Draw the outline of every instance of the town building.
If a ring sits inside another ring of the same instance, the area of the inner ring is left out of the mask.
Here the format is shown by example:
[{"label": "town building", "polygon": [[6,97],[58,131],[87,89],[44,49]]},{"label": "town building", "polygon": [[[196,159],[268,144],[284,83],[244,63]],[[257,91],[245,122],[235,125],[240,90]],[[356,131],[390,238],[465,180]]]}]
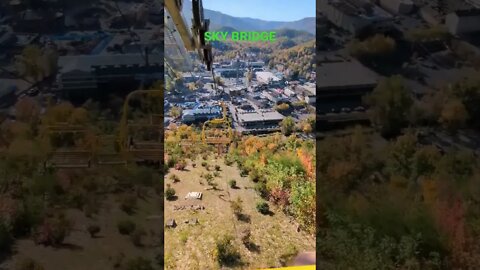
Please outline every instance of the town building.
[{"label": "town building", "polygon": [[389,13],[377,6],[366,1],[358,0],[318,0],[317,5],[327,19],[332,23],[338,27],[348,31],[355,35],[358,35],[368,30],[368,31],[381,32],[389,29],[392,25],[393,18]]},{"label": "town building", "polygon": [[198,108],[186,110],[185,109],[182,113],[182,122],[186,124],[199,123],[204,122],[211,119],[220,118],[222,117],[222,111],[221,107],[217,106],[211,106],[213,107],[202,108]]},{"label": "town building", "polygon": [[160,55],[125,54],[121,55],[88,55],[66,56],[59,57],[58,63],[59,69],[59,73],[57,76],[57,87],[65,96],[73,98],[78,97],[87,97],[92,96],[97,97],[106,95],[107,96],[112,93],[126,93],[137,89],[141,86],[163,78],[163,57]]},{"label": "town building", "polygon": [[353,60],[345,62],[336,62],[322,63],[317,66],[317,75],[316,94],[319,98],[340,97],[344,97],[348,96],[353,97],[359,97],[373,90],[377,85],[379,77],[376,73],[367,68],[357,61]]},{"label": "town building", "polygon": [[480,0],[466,0],[467,3],[477,8],[480,8]]},{"label": "town building", "polygon": [[255,72],[256,79],[259,83],[268,84],[275,84],[281,81],[282,80],[271,72],[265,71],[258,71],[260,72]]},{"label": "town building", "polygon": [[248,67],[255,68],[263,68],[265,66],[265,62],[261,61],[257,61],[255,62],[248,62],[247,65]]},{"label": "town building", "polygon": [[244,94],[247,90],[247,88],[243,86],[230,86],[226,88],[226,93],[227,93],[231,96],[240,96]]},{"label": "town building", "polygon": [[297,86],[296,88],[297,92],[297,96],[300,100],[304,101],[308,104],[314,105],[316,102],[316,85],[313,83],[305,83],[307,84]]},{"label": "town building", "polygon": [[447,15],[445,23],[450,33],[454,35],[470,34],[480,32],[480,9],[472,9],[468,10],[459,10],[451,13]]},{"label": "town building", "polygon": [[235,78],[239,77],[240,78],[244,76],[244,70],[242,69],[223,68],[219,68],[214,71],[216,76],[218,76],[226,78]]},{"label": "town building", "polygon": [[15,98],[16,86],[11,84],[5,83],[0,81],[0,108],[2,108],[6,106],[7,105],[12,104],[15,100]]},{"label": "town building", "polygon": [[419,13],[422,19],[430,25],[432,26],[436,26],[442,23],[443,17],[439,11],[431,7],[431,6],[426,5],[422,7],[421,7],[419,11]]},{"label": "town building", "polygon": [[17,38],[15,34],[9,27],[4,26],[0,26],[0,49],[5,50],[15,45],[17,41]]},{"label": "town building", "polygon": [[15,16],[11,25],[15,32],[32,33],[56,33],[61,32],[65,30],[65,18],[63,13],[51,11],[47,12],[42,12],[28,9],[20,12]]},{"label": "town building", "polygon": [[255,134],[273,132],[280,130],[280,123],[285,117],[276,111],[260,111],[258,112],[237,112],[236,115],[237,120],[240,127],[240,132],[244,134]]},{"label": "town building", "polygon": [[379,3],[384,9],[395,14],[408,14],[412,12],[415,6],[413,1],[411,0],[380,0]]}]

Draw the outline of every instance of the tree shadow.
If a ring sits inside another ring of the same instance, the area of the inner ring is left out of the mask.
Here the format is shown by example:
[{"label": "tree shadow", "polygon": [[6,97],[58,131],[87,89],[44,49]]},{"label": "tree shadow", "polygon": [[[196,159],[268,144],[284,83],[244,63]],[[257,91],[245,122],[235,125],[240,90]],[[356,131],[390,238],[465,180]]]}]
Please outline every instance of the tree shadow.
[{"label": "tree shadow", "polygon": [[177,195],[173,195],[173,196],[166,200],[171,201],[177,201],[178,200],[178,196]]},{"label": "tree shadow", "polygon": [[81,246],[75,244],[69,243],[62,243],[55,246],[56,249],[65,249],[73,251],[80,251],[85,249]]},{"label": "tree shadow", "polygon": [[232,189],[237,189],[235,190],[242,189],[240,187],[236,186],[231,186]]},{"label": "tree shadow", "polygon": [[251,219],[250,215],[244,214],[242,213],[238,215],[238,220],[239,220],[246,223],[250,223],[251,221]]},{"label": "tree shadow", "polygon": [[264,215],[269,216],[273,216],[276,214],[270,210],[267,211],[269,212],[263,212],[260,214]]},{"label": "tree shadow", "polygon": [[259,253],[260,253],[260,246],[252,242],[250,242],[245,245],[245,246],[250,252]]}]

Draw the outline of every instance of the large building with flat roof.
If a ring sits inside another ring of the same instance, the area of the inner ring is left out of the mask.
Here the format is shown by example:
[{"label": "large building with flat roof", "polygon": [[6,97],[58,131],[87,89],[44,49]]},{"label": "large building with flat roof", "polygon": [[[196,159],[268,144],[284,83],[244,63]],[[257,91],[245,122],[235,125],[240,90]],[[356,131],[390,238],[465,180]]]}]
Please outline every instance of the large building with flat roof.
[{"label": "large building with flat roof", "polygon": [[379,77],[376,73],[364,66],[359,62],[355,60],[344,62],[336,62],[322,63],[317,66],[317,75],[316,82],[317,80],[316,94],[317,98],[339,97],[346,96],[361,96],[373,90],[378,83]]},{"label": "large building with flat roof", "polygon": [[256,72],[255,73],[256,79],[259,83],[268,84],[277,83],[282,80],[277,76],[271,72],[265,71],[258,71]]},{"label": "large building with flat roof", "polygon": [[480,7],[479,9],[461,10],[456,11],[447,15],[446,18],[445,23],[450,33],[454,35],[471,34],[476,33],[480,33]]},{"label": "large building with flat roof", "polygon": [[393,18],[389,13],[377,6],[367,1],[359,0],[317,0],[317,5],[326,18],[332,23],[338,27],[357,35],[368,29],[379,31],[390,28],[392,24]]},{"label": "large building with flat roof", "polygon": [[217,118],[221,118],[222,116],[222,111],[221,107],[217,106],[213,106],[213,107],[204,108],[200,108],[185,110],[182,113],[182,122],[186,124],[198,123]]},{"label": "large building with flat roof", "polygon": [[236,118],[238,123],[240,127],[240,131],[244,134],[251,134],[262,133],[275,132],[280,130],[280,124],[284,117],[284,116],[276,111],[256,111],[254,112],[236,112]]},{"label": "large building with flat roof", "polygon": [[78,96],[87,96],[91,95],[96,96],[102,92],[129,92],[137,89],[143,83],[156,80],[160,80],[164,77],[163,72],[163,57],[157,54],[148,56],[140,54],[124,54],[120,55],[88,55],[66,56],[59,57],[58,63],[59,69],[59,73],[57,79],[58,88],[62,91],[64,95],[71,97]]}]

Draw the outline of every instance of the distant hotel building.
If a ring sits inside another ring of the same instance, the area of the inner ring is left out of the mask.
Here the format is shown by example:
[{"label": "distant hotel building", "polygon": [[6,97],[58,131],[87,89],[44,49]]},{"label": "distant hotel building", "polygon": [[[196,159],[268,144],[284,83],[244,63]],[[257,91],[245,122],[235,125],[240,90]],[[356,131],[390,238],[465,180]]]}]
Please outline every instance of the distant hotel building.
[{"label": "distant hotel building", "polygon": [[332,98],[349,96],[350,97],[359,97],[373,90],[376,86],[378,82],[378,75],[357,61],[353,60],[349,62],[340,62],[322,63],[317,66],[317,86],[316,95],[321,98]]},{"label": "distant hotel building", "polygon": [[449,14],[446,16],[446,20],[445,22],[448,29],[451,34],[455,35],[470,34],[480,32],[480,9],[472,9],[468,10],[459,10]]},{"label": "distant hotel building", "polygon": [[273,72],[261,71],[257,71],[259,72],[255,72],[256,79],[259,83],[268,84],[277,84],[282,80],[277,76],[272,73]]},{"label": "distant hotel building", "polygon": [[338,27],[357,35],[367,30],[380,31],[386,30],[392,26],[393,17],[389,13],[375,5],[366,1],[358,0],[319,0],[317,6],[329,21]]},{"label": "distant hotel building", "polygon": [[65,96],[72,97],[107,96],[112,92],[123,93],[130,92],[137,89],[143,84],[163,79],[163,56],[157,55],[123,54],[121,55],[89,55],[67,56],[60,57],[58,61],[59,69],[59,73],[57,79],[57,85],[59,89]]},{"label": "distant hotel building", "polygon": [[218,76],[226,78],[234,78],[238,77],[239,78],[243,78],[244,74],[245,71],[242,69],[230,69],[219,68],[214,71],[216,75],[217,76]]},{"label": "distant hotel building", "polygon": [[182,114],[182,122],[186,124],[198,123],[217,118],[221,118],[222,116],[222,111],[221,107],[217,106],[212,106],[214,107],[204,108],[200,108],[188,110],[184,110]]},{"label": "distant hotel building", "polygon": [[408,14],[413,11],[415,5],[414,4],[412,0],[379,0],[380,5],[385,9],[390,12],[397,14]]},{"label": "distant hotel building", "polygon": [[308,104],[313,105],[316,103],[316,85],[312,83],[305,83],[307,84],[297,86],[297,88],[296,88],[298,93],[297,96],[298,96],[300,100],[304,101]]},{"label": "distant hotel building", "polygon": [[261,111],[259,112],[237,112],[236,115],[238,123],[240,127],[239,131],[243,134],[259,134],[264,133],[275,132],[280,131],[280,123],[285,117],[276,111]]}]

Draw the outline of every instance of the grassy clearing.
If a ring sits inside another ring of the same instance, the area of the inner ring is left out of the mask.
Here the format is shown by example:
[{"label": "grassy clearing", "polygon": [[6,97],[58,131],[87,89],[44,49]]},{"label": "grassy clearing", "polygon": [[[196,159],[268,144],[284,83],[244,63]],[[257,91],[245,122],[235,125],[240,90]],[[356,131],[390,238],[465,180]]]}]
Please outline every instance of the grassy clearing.
[{"label": "grassy clearing", "polygon": [[[14,246],[14,255],[7,261],[0,265],[0,269],[13,269],[19,259],[31,258],[48,270],[97,270],[114,269],[114,264],[141,256],[147,258],[155,264],[154,259],[161,247],[161,227],[163,222],[161,218],[161,205],[162,199],[152,191],[146,199],[138,199],[136,212],[130,216],[121,210],[116,198],[112,195],[102,203],[99,213],[91,218],[86,217],[81,210],[67,210],[68,218],[74,221],[74,227],[72,232],[60,247],[48,247],[41,245],[36,245],[32,239],[19,239]],[[135,246],[130,235],[122,235],[118,232],[117,223],[121,220],[130,220],[135,222],[137,228],[143,228],[147,234],[142,238],[142,246]],[[86,229],[92,224],[96,224],[102,229],[93,239]]]},{"label": "grassy clearing", "polygon": [[[261,198],[253,188],[253,183],[246,177],[241,177],[238,168],[231,166],[226,166],[222,159],[208,158],[209,171],[203,166],[197,166],[204,161],[200,159],[193,161],[198,165],[193,169],[191,160],[184,171],[172,170],[165,176],[165,182],[175,189],[178,197],[175,201],[165,201],[165,219],[175,218],[178,227],[171,229],[166,229],[165,236],[166,269],[220,269],[215,256],[216,240],[227,234],[234,236],[234,244],[238,249],[241,255],[241,264],[232,268],[239,268],[256,269],[264,267],[279,267],[298,252],[315,250],[314,236],[301,232],[297,232],[296,227],[289,217],[271,206],[272,215],[262,215],[256,209],[256,204]],[[206,180],[201,177],[202,174],[213,173],[217,164],[220,168],[219,175],[212,180],[218,185],[216,190],[205,190],[209,187]],[[230,201],[238,198],[242,199],[242,220],[237,220],[230,205]],[[250,250],[243,245],[241,239],[241,232],[247,228],[251,230],[251,241]],[[180,210],[174,211],[174,205],[204,205],[205,210]],[[186,193],[195,191],[204,193],[202,200],[184,200]],[[191,225],[184,222],[193,218],[197,218],[200,223],[196,225]],[[170,177],[174,173],[180,180],[174,184]],[[232,179],[236,181],[236,188],[231,188],[229,183]]]}]

